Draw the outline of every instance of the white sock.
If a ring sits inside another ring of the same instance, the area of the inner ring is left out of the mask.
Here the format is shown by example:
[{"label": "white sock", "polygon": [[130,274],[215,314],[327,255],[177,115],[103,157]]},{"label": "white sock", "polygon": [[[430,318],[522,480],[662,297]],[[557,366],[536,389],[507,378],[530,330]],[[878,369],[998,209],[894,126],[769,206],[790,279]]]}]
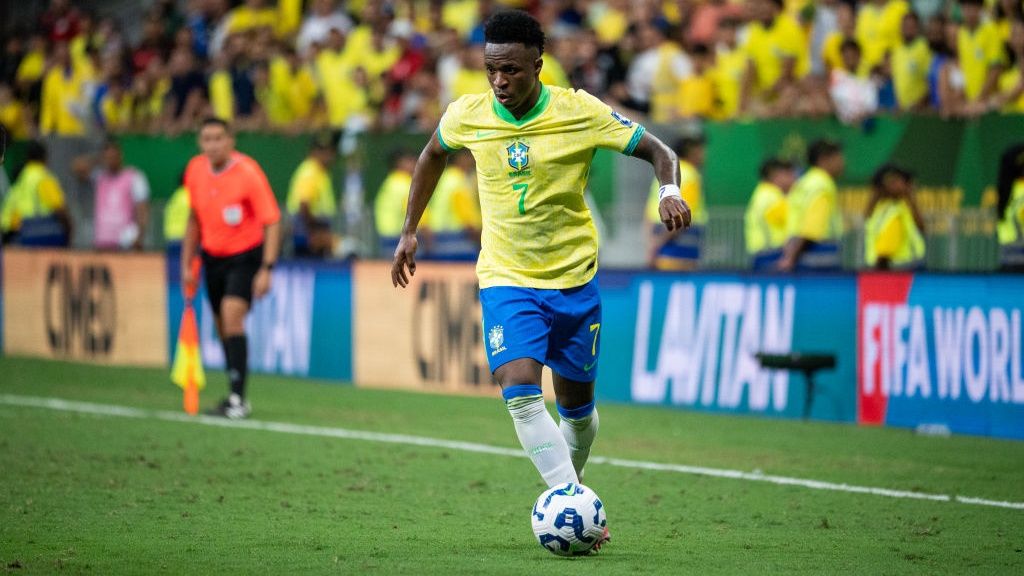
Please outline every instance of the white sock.
[{"label": "white sock", "polygon": [[507,407],[512,417],[518,437],[526,453],[531,459],[548,487],[568,482],[579,483],[565,439],[550,414],[546,409],[540,387],[535,385],[517,385],[507,387],[503,392]]},{"label": "white sock", "polygon": [[568,446],[571,459],[577,476],[582,483],[584,467],[589,457],[590,450],[599,428],[599,417],[595,408],[585,416],[574,418],[561,414],[564,410],[560,410],[561,417],[559,426]]}]

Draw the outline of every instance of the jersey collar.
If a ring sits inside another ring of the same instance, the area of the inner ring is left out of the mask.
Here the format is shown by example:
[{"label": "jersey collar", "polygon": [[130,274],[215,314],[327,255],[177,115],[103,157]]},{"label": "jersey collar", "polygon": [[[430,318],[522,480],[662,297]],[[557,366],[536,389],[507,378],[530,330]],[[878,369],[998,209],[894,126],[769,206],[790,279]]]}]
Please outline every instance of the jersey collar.
[{"label": "jersey collar", "polygon": [[501,119],[518,127],[523,125],[539,116],[546,108],[550,99],[550,95],[549,91],[545,85],[541,84],[540,94],[536,103],[521,119],[516,119],[513,114],[494,98],[492,93],[491,103],[494,113]]}]

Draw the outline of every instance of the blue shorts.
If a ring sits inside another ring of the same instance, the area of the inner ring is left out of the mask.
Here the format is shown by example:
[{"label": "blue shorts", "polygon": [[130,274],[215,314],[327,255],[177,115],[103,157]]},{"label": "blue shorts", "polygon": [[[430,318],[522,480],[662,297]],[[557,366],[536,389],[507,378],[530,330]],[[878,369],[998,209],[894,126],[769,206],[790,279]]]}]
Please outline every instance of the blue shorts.
[{"label": "blue shorts", "polygon": [[564,378],[581,382],[589,382],[596,379],[601,317],[600,297],[595,279],[582,286],[569,289],[538,289],[506,286],[485,288],[479,291],[483,314],[483,337],[491,373],[510,361],[528,357],[548,367]]}]

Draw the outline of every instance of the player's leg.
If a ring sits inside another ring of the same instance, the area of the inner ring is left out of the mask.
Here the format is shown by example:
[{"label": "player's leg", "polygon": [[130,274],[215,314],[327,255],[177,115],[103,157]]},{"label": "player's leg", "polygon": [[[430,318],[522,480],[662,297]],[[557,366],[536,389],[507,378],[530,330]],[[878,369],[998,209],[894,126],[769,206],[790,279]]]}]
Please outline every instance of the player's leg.
[{"label": "player's leg", "polygon": [[595,405],[595,385],[599,350],[601,321],[601,306],[596,281],[574,289],[557,291],[552,297],[551,306],[555,313],[550,339],[548,364],[554,372],[554,384],[557,408],[560,416],[560,428],[569,448],[575,471],[582,482],[584,468],[599,427],[599,420]]},{"label": "player's leg", "polygon": [[262,250],[259,248],[233,257],[226,274],[224,295],[220,308],[220,317],[222,340],[226,355],[226,364],[230,387],[230,395],[222,407],[222,413],[231,418],[246,418],[251,410],[246,398],[246,389],[248,365],[248,342],[245,330],[245,319],[251,307],[252,295],[252,281],[259,269]]},{"label": "player's leg", "polygon": [[545,405],[541,387],[541,372],[546,350],[549,321],[534,291],[527,289],[501,287],[483,289],[480,296],[484,317],[484,334],[489,362],[495,381],[502,387],[502,394],[521,444],[548,486],[577,481],[565,440]]},{"label": "player's leg", "polygon": [[555,373],[553,378],[556,397],[556,405],[560,418],[559,427],[567,444],[574,469],[580,481],[584,481],[584,469],[599,428],[599,417],[595,406],[594,381],[582,382],[569,379]]}]

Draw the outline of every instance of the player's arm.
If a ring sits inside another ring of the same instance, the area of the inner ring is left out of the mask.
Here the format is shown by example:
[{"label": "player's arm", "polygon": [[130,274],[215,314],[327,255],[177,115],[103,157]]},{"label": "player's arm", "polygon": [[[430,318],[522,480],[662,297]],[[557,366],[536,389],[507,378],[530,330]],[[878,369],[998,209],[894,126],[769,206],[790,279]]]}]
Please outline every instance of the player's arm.
[{"label": "player's arm", "polygon": [[415,274],[415,255],[417,247],[416,229],[447,163],[447,153],[441,145],[435,131],[419,156],[414,170],[410,189],[406,219],[394,257],[391,273],[393,285],[405,288],[409,283],[409,278]]},{"label": "player's arm", "polygon": [[633,152],[633,156],[649,162],[653,167],[660,186],[659,216],[669,232],[688,228],[691,221],[691,210],[681,196],[679,185],[680,179],[679,162],[675,153],[659,139],[649,132],[645,132]]},{"label": "player's arm", "polygon": [[181,260],[180,264],[181,268],[181,279],[183,292],[189,292],[190,288],[195,285],[198,279],[193,275],[191,264],[192,260],[197,256],[200,237],[199,224],[194,210],[190,210],[185,232],[182,239]]}]

